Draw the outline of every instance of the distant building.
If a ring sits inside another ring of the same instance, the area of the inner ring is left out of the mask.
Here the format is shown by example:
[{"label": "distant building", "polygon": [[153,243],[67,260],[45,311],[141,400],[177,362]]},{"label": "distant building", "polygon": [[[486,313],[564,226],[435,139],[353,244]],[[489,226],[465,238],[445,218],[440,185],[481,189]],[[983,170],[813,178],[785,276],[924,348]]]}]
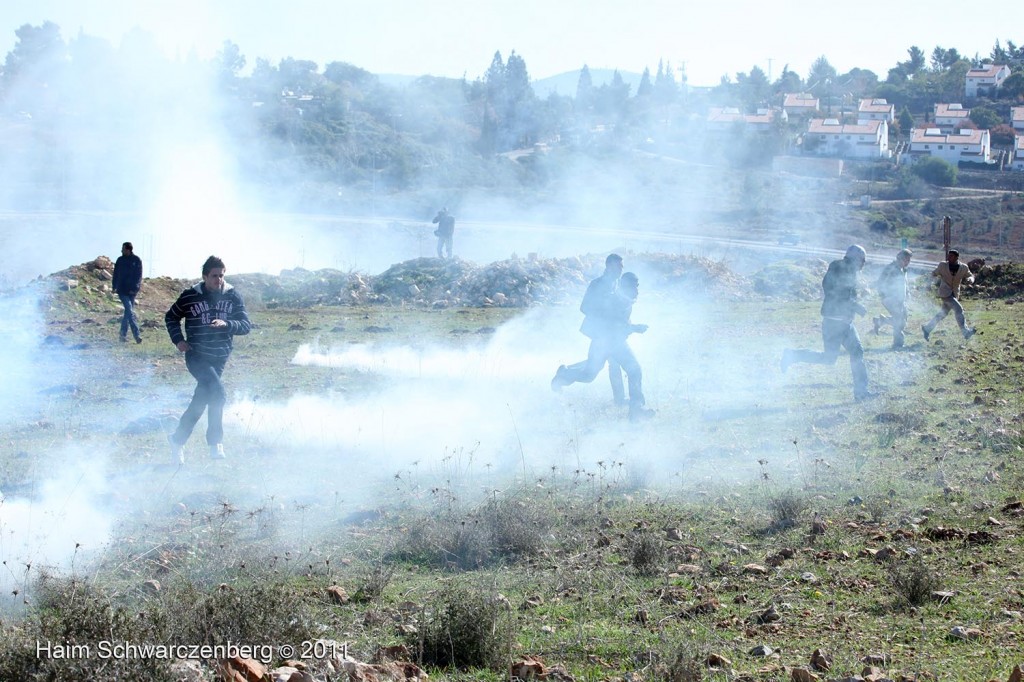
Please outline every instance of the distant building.
[{"label": "distant building", "polygon": [[931,156],[937,157],[955,165],[962,161],[974,163],[991,163],[991,152],[990,135],[988,130],[972,130],[966,129],[947,134],[936,128],[915,128],[912,133],[909,151],[904,156],[904,162],[913,162],[922,157]]},{"label": "distant building", "polygon": [[970,113],[970,109],[964,108],[962,104],[958,103],[935,103],[933,113],[933,121],[936,127],[943,129],[947,132],[960,129],[963,121],[968,120]]},{"label": "distant building", "polygon": [[846,158],[866,159],[889,158],[891,154],[888,145],[888,123],[883,120],[866,121],[855,124],[843,124],[837,119],[812,119],[804,136],[802,147],[805,154]]},{"label": "distant building", "polygon": [[737,107],[714,107],[709,109],[707,117],[707,130],[714,132],[727,132],[734,129],[737,124],[741,125],[753,132],[769,132],[773,129],[773,125],[776,120],[787,121],[788,117],[784,110],[763,108],[759,108],[756,114],[743,114]]},{"label": "distant building", "polygon": [[1011,107],[1011,125],[1018,135],[1024,134],[1024,106]]},{"label": "distant building", "polygon": [[966,98],[972,98],[993,94],[1012,73],[1007,65],[990,65],[972,68],[966,73],[965,92]]},{"label": "distant building", "polygon": [[803,117],[808,118],[816,114],[819,110],[820,106],[820,102],[818,98],[809,93],[787,93],[784,95],[783,110],[789,117]]},{"label": "distant building", "polygon": [[891,125],[895,120],[895,105],[888,103],[886,99],[882,98],[875,98],[873,99],[861,99],[858,106],[857,119],[859,123],[875,120],[882,120]]},{"label": "distant building", "polygon": [[1013,160],[1010,165],[1013,170],[1024,171],[1024,135],[1015,135]]}]

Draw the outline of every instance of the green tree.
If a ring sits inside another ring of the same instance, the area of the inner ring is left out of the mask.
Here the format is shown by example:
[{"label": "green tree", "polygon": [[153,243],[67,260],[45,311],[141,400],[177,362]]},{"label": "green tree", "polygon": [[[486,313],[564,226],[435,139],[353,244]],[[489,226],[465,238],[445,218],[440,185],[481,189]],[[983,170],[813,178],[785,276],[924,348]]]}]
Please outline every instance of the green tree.
[{"label": "green tree", "polygon": [[23,25],[15,31],[17,40],[13,49],[6,55],[3,70],[5,84],[9,87],[20,78],[24,84],[39,87],[45,87],[47,83],[58,75],[67,62],[67,48],[60,34],[60,26],[47,20],[41,26]]},{"label": "green tree", "polygon": [[576,91],[575,102],[577,107],[580,112],[584,112],[588,110],[593,106],[594,100],[594,88],[591,74],[588,65],[584,64],[579,74]]},{"label": "green tree", "polygon": [[799,76],[796,72],[789,70],[789,65],[785,64],[779,77],[772,86],[772,93],[778,95],[789,93],[798,93],[802,91],[803,87],[803,83]]},{"label": "green tree", "polygon": [[914,175],[931,184],[948,187],[956,185],[958,172],[957,167],[938,157],[929,156],[920,159],[914,163],[911,169]]},{"label": "green tree", "polygon": [[933,50],[930,61],[932,70],[939,72],[946,70],[962,59],[956,48],[945,49],[937,45]]},{"label": "green tree", "polygon": [[635,95],[637,99],[648,98],[653,94],[653,88],[649,68],[645,67]]},{"label": "green tree", "polygon": [[654,83],[654,99],[658,104],[665,105],[675,102],[679,91],[671,65],[659,61],[659,64]]},{"label": "green tree", "polygon": [[970,111],[969,118],[981,129],[989,129],[993,128],[1001,123],[1002,119],[998,114],[991,106],[984,105],[973,107]]},{"label": "green tree", "polygon": [[899,62],[898,66],[902,67],[904,71],[907,75],[912,77],[926,68],[926,58],[924,53],[918,46],[912,46],[907,50],[909,58],[906,62]]},{"label": "green tree", "polygon": [[901,111],[898,118],[898,123],[900,132],[902,135],[909,136],[914,126],[914,118],[907,106],[904,106]]},{"label": "green tree", "polygon": [[770,88],[765,72],[755,65],[748,74],[737,73],[737,83],[740,99],[745,109],[753,111],[760,105],[767,103]]},{"label": "green tree", "polygon": [[818,97],[822,97],[831,95],[832,84],[835,79],[837,74],[836,70],[828,61],[825,56],[821,56],[814,61],[811,67],[807,80],[809,90]]},{"label": "green tree", "polygon": [[1024,70],[1012,73],[1003,83],[1000,87],[999,92],[1000,96],[1019,100],[1024,97]]}]

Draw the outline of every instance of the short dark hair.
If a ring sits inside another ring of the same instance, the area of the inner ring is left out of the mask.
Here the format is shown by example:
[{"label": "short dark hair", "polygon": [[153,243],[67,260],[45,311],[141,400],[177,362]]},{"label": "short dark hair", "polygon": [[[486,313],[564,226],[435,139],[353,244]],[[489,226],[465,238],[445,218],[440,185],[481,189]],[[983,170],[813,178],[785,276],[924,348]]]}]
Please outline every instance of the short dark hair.
[{"label": "short dark hair", "polygon": [[610,265],[615,262],[622,264],[623,260],[621,256],[615,253],[607,255],[605,262],[606,266]]},{"label": "short dark hair", "polygon": [[226,268],[223,260],[211,254],[206,260],[203,265],[202,272],[204,278],[213,268]]},{"label": "short dark hair", "polygon": [[133,246],[131,242],[129,241],[125,241],[122,245],[122,249],[126,248],[130,251],[133,251]]},{"label": "short dark hair", "polygon": [[949,255],[956,255],[958,258],[960,254],[959,254],[958,250],[954,249],[950,249],[947,253],[947,257]]}]

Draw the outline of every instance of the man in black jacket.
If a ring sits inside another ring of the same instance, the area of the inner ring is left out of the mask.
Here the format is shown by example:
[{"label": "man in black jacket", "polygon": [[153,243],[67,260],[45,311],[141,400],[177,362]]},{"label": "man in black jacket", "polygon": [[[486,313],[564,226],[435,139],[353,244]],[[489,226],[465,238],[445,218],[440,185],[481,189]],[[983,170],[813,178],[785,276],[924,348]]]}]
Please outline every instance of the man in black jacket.
[{"label": "man in black jacket", "polygon": [[124,313],[122,318],[119,337],[121,342],[127,342],[127,332],[130,327],[136,342],[141,344],[142,340],[134,309],[136,296],[140,292],[143,276],[143,265],[141,259],[133,253],[133,244],[127,241],[122,244],[121,256],[116,259],[113,272],[112,287],[124,307]]},{"label": "man in black jacket", "polygon": [[445,251],[449,260],[452,256],[452,251],[453,237],[455,222],[454,217],[446,207],[441,209],[432,221],[439,226],[434,233],[438,238],[437,245],[437,258],[445,258]]},{"label": "man in black jacket", "polygon": [[[232,349],[232,336],[249,334],[251,326],[242,298],[232,286],[224,281],[225,266],[220,258],[211,255],[203,265],[201,282],[183,291],[165,315],[165,322],[171,341],[185,356],[186,366],[197,382],[192,400],[180,419],[176,430],[168,437],[174,458],[180,464],[184,462],[183,447],[203,412],[207,411],[208,425],[206,437],[212,459],[224,459],[222,418],[226,395],[221,376]],[[182,319],[185,323],[184,334],[181,327]]]},{"label": "man in black jacket", "polygon": [[855,400],[860,401],[873,396],[868,390],[868,380],[863,349],[853,321],[855,315],[865,315],[866,309],[857,299],[858,274],[866,262],[866,252],[860,245],[851,245],[847,250],[843,259],[831,261],[822,282],[824,299],[821,309],[824,352],[785,349],[779,366],[784,374],[793,363],[834,364],[838,357],[840,346],[844,346],[849,353]]}]

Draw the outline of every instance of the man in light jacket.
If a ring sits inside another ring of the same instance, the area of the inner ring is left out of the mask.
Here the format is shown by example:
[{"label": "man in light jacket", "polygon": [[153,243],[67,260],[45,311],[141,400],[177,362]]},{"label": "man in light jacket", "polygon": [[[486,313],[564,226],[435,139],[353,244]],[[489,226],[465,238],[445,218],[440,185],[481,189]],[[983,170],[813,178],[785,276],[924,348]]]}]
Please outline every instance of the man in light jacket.
[{"label": "man in light jacket", "polygon": [[959,301],[960,290],[961,284],[965,282],[969,284],[974,282],[974,278],[968,267],[964,264],[959,263],[959,254],[957,250],[952,249],[948,252],[946,261],[939,263],[931,275],[939,278],[939,288],[938,293],[941,304],[940,310],[929,322],[921,326],[926,342],[937,324],[947,316],[949,312],[953,311],[964,338],[969,339],[974,335],[976,330],[967,326],[963,309]]}]

